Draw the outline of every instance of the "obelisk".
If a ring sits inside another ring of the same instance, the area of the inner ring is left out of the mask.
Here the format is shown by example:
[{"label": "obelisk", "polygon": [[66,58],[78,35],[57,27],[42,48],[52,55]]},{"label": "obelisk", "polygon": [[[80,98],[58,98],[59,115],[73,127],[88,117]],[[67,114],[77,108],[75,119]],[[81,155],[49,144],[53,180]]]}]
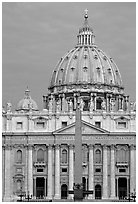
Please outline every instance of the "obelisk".
[{"label": "obelisk", "polygon": [[75,184],[74,182],[74,200],[81,200],[83,199],[83,195],[82,178],[82,135],[81,118],[80,101],[79,99],[81,98],[77,97],[76,112],[76,116],[75,133],[75,163],[74,176],[75,174],[74,180]]}]

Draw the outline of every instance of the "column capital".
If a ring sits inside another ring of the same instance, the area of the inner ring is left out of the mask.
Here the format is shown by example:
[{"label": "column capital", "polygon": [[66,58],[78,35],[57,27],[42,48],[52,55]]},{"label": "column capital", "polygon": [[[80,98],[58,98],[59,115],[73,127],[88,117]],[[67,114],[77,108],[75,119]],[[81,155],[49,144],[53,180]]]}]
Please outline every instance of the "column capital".
[{"label": "column capital", "polygon": [[89,144],[88,146],[89,150],[92,149],[94,149],[94,145],[93,144]]},{"label": "column capital", "polygon": [[48,146],[48,149],[52,149],[53,147],[52,143],[51,145],[50,143]]},{"label": "column capital", "polygon": [[69,149],[74,149],[74,145],[72,144],[70,144],[69,147]]},{"label": "column capital", "polygon": [[33,146],[32,144],[28,144],[28,149],[31,150],[32,150]]},{"label": "column capital", "polygon": [[60,145],[58,144],[56,144],[55,147],[55,149],[60,149]]},{"label": "column capital", "polygon": [[133,144],[130,145],[130,150],[135,150],[136,148],[137,147]]},{"label": "column capital", "polygon": [[107,145],[105,143],[103,146],[104,151],[105,150],[107,150]]},{"label": "column capital", "polygon": [[115,150],[115,145],[113,144],[109,147],[111,147],[111,150]]}]

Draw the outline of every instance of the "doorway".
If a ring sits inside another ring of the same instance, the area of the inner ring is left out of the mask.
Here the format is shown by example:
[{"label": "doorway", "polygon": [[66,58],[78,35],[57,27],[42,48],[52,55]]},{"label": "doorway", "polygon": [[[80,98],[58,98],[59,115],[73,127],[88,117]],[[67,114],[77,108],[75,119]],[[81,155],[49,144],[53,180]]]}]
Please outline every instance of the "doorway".
[{"label": "doorway", "polygon": [[102,193],[101,192],[101,185],[97,184],[95,187],[95,199],[101,199],[102,194],[101,196]]},{"label": "doorway", "polygon": [[127,195],[127,179],[125,178],[119,178],[118,181],[118,193],[119,199],[124,199]]},{"label": "doorway", "polygon": [[66,184],[63,184],[61,187],[61,199],[67,199],[67,196],[68,188]]},{"label": "doorway", "polygon": [[45,181],[44,177],[39,177],[41,178],[36,178],[36,197],[41,198],[43,198],[45,194],[44,191],[45,193]]}]

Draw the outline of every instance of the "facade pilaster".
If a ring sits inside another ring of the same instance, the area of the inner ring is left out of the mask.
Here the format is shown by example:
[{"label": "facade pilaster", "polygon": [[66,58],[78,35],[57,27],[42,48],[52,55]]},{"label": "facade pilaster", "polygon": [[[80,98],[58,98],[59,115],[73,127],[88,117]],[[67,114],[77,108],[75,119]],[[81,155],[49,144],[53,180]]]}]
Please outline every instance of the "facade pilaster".
[{"label": "facade pilaster", "polygon": [[88,190],[92,191],[93,189],[93,194],[89,194],[88,198],[90,199],[94,199],[94,167],[93,162],[94,164],[94,160],[93,157],[94,159],[93,153],[94,149],[93,151],[94,148],[93,145],[89,145],[89,176],[88,180],[89,178],[88,183]]},{"label": "facade pilaster", "polygon": [[113,145],[111,145],[111,172],[110,176],[111,180],[111,191],[110,198],[113,199],[115,198],[115,146]]},{"label": "facade pilaster", "polygon": [[29,195],[33,195],[33,160],[32,155],[33,157],[32,150],[33,152],[32,147],[30,144],[28,147],[28,189],[29,193],[28,191]]},{"label": "facade pilaster", "polygon": [[4,197],[5,185],[5,146],[2,146],[2,201]]},{"label": "facade pilaster", "polygon": [[60,199],[60,147],[61,146],[57,145],[55,147],[55,199]]},{"label": "facade pilaster", "polygon": [[103,199],[107,199],[108,197],[108,169],[107,166],[108,168],[107,163],[107,157],[108,159],[107,151],[107,147],[105,144],[103,147],[103,193],[102,197]]},{"label": "facade pilaster", "polygon": [[[69,148],[69,190],[73,190],[74,178],[74,156],[73,149],[73,145],[70,145]],[[69,194],[69,198],[72,199],[73,199],[73,194]]]},{"label": "facade pilaster", "polygon": [[135,157],[136,157],[135,153],[136,149],[135,151],[135,147],[136,146],[132,145],[130,147],[130,193],[131,193],[135,192],[133,191],[136,190],[136,169],[134,168],[136,168],[135,164],[136,162]]},{"label": "facade pilaster", "polygon": [[11,201],[11,185],[10,187],[11,181],[10,183],[11,179],[11,171],[10,167],[11,163],[11,147],[10,145],[6,145],[5,148],[5,179],[4,177],[5,181],[5,185],[4,196],[4,201],[8,202]]},{"label": "facade pilaster", "polygon": [[52,147],[50,144],[48,147],[48,196],[47,194],[48,199],[52,199],[52,157],[53,159],[52,154]]},{"label": "facade pilaster", "polygon": [[28,190],[28,147],[26,144],[25,149],[25,191],[27,194]]}]

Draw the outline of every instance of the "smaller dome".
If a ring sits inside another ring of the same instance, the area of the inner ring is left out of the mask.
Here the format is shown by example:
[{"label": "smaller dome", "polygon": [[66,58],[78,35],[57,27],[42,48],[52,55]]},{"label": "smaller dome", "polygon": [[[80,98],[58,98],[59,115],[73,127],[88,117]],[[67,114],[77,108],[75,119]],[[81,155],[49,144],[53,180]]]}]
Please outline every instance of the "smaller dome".
[{"label": "smaller dome", "polygon": [[23,99],[19,101],[19,103],[17,105],[17,109],[15,110],[19,111],[22,110],[26,111],[33,110],[37,111],[38,110],[37,103],[31,98],[29,89],[27,88],[25,91],[25,95]]}]

